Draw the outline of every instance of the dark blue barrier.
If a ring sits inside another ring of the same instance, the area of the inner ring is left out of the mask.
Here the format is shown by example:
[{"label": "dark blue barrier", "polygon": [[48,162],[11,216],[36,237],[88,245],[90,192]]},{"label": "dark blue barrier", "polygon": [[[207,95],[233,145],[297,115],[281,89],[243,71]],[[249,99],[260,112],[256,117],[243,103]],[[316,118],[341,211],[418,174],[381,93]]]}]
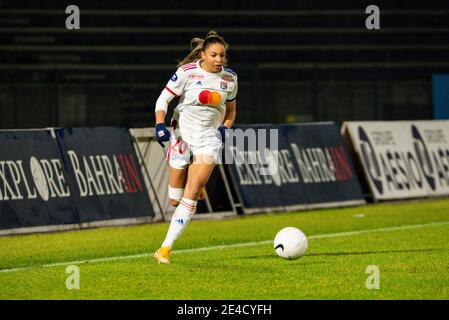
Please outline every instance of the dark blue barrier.
[{"label": "dark blue barrier", "polygon": [[6,229],[78,223],[78,216],[74,206],[65,170],[55,141],[48,130],[32,130],[28,131],[0,131],[0,229]]},{"label": "dark blue barrier", "polygon": [[[231,148],[234,150],[229,152],[234,155],[234,163],[229,166],[232,179],[245,209],[264,208],[269,208],[283,206],[290,206],[305,205],[307,201],[304,191],[297,175],[293,174],[289,174],[289,170],[274,172],[270,172],[270,167],[259,162],[254,164],[258,151],[254,143],[246,144],[243,152],[237,145],[237,139],[233,140]],[[238,129],[242,129],[244,133],[248,133],[247,129],[256,129],[258,134],[265,130],[269,137],[269,130],[277,130],[279,134],[278,145],[278,150],[288,150],[289,147],[283,133],[278,125],[251,125],[249,126],[236,126],[233,132],[235,136],[239,136]],[[284,168],[283,164],[287,164],[283,160],[280,167]],[[268,140],[267,147],[273,150],[270,145]],[[277,159],[284,160],[281,155]],[[274,154],[279,154],[275,150]],[[261,170],[265,170],[263,174]]]},{"label": "dark blue barrier", "polygon": [[358,179],[353,168],[353,164],[341,135],[338,127],[333,123],[321,123],[317,124],[285,125],[282,129],[288,142],[297,166],[299,170],[302,183],[309,204],[361,200],[363,197]]},{"label": "dark blue barrier", "polygon": [[148,194],[129,132],[126,128],[104,127],[96,128],[84,128],[60,129],[56,130],[57,139],[70,180],[73,192],[73,198],[79,214],[80,222],[85,222],[112,219],[155,216]]},{"label": "dark blue barrier", "polygon": [[449,119],[449,74],[434,74],[432,77],[432,87],[433,115],[433,119]]},{"label": "dark blue barrier", "polygon": [[[249,146],[244,147],[245,152],[235,145],[227,144],[227,154],[234,154],[235,163],[228,166],[234,183],[246,212],[281,208],[297,208],[311,206],[330,206],[334,205],[364,203],[363,197],[359,183],[345,145],[338,128],[334,123],[316,123],[314,124],[277,125],[249,125],[235,127],[244,131],[256,129],[258,133],[263,129],[269,137],[269,130],[277,130],[278,136],[278,147],[276,151],[270,141],[265,143],[268,148],[271,159],[277,159],[270,167],[269,162],[262,159],[260,149]],[[248,155],[243,164],[241,158]],[[259,156],[255,162],[256,154]]]}]

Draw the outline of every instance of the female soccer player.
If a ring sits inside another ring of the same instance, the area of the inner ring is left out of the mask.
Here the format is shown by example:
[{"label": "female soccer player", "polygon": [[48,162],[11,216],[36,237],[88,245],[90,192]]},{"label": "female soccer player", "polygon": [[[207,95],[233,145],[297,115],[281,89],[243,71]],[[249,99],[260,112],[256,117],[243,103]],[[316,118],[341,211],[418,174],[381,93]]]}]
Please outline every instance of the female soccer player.
[{"label": "female soccer player", "polygon": [[[169,263],[170,254],[174,243],[180,236],[186,227],[195,211],[198,198],[215,166],[219,162],[220,153],[226,134],[226,130],[232,127],[236,116],[237,74],[226,66],[226,53],[228,46],[224,39],[212,30],[205,39],[195,38],[191,41],[192,50],[179,65],[177,70],[168,82],[157,101],[155,110],[156,120],[156,136],[159,143],[163,146],[164,141],[170,141],[170,147],[167,154],[167,158],[170,166],[169,195],[172,204],[179,204],[174,213],[165,239],[161,247],[153,254],[158,263]],[[164,125],[168,104],[175,97],[180,97],[179,103],[176,109],[179,113],[178,128],[172,136]],[[193,163],[189,162],[192,155]]]}]

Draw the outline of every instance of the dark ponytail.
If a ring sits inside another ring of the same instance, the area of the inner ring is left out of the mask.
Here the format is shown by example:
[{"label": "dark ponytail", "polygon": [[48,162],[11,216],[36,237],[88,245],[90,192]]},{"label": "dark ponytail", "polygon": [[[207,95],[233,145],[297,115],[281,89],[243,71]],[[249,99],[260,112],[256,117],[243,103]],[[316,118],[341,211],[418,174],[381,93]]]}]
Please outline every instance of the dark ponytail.
[{"label": "dark ponytail", "polygon": [[[191,40],[190,45],[191,52],[182,60],[178,62],[178,67],[188,63],[195,62],[201,59],[201,52],[206,49],[210,46],[217,43],[222,44],[225,48],[226,51],[229,47],[228,43],[224,39],[224,38],[219,35],[216,31],[212,30],[207,35],[205,39],[200,38],[196,37]],[[226,60],[225,63],[226,65]]]}]

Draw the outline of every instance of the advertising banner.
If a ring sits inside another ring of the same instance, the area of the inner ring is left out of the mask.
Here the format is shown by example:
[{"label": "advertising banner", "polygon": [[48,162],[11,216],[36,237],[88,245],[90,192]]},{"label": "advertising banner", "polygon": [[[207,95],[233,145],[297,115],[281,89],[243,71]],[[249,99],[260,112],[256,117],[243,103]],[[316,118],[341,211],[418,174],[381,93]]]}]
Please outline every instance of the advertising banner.
[{"label": "advertising banner", "polygon": [[0,131],[0,229],[27,228],[32,227],[78,223],[78,215],[72,200],[68,179],[56,143],[49,130],[31,130],[11,131]]},{"label": "advertising banner", "polygon": [[342,131],[349,136],[352,146],[364,172],[364,176],[375,200],[400,199],[444,195],[449,194],[449,121],[380,121],[378,122],[347,122],[343,124]]},{"label": "advertising banner", "polygon": [[[314,123],[312,124],[273,125],[254,125],[240,126],[232,131],[232,137],[225,143],[226,153],[225,160],[229,167],[231,175],[246,212],[261,211],[268,211],[280,209],[290,210],[318,206],[335,206],[345,204],[357,204],[364,203],[364,199],[344,142],[337,127],[334,123]],[[226,161],[232,158],[234,161]]]},{"label": "advertising banner", "polygon": [[126,128],[108,127],[96,127],[94,128],[73,128],[56,130],[57,139],[70,180],[73,193],[73,197],[81,223],[86,222],[113,219],[145,217],[153,217],[154,213],[140,167],[129,132]]}]

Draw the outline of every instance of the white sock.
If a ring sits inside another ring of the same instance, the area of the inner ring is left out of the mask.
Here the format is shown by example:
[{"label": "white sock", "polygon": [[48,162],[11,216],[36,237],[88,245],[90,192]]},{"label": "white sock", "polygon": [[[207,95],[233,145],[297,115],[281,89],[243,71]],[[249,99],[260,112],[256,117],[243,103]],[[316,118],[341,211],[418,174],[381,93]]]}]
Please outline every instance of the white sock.
[{"label": "white sock", "polygon": [[180,237],[196,210],[197,201],[188,199],[183,197],[180,202],[175,211],[172,217],[168,232],[164,241],[161,246],[168,246],[173,247],[174,242]]}]

